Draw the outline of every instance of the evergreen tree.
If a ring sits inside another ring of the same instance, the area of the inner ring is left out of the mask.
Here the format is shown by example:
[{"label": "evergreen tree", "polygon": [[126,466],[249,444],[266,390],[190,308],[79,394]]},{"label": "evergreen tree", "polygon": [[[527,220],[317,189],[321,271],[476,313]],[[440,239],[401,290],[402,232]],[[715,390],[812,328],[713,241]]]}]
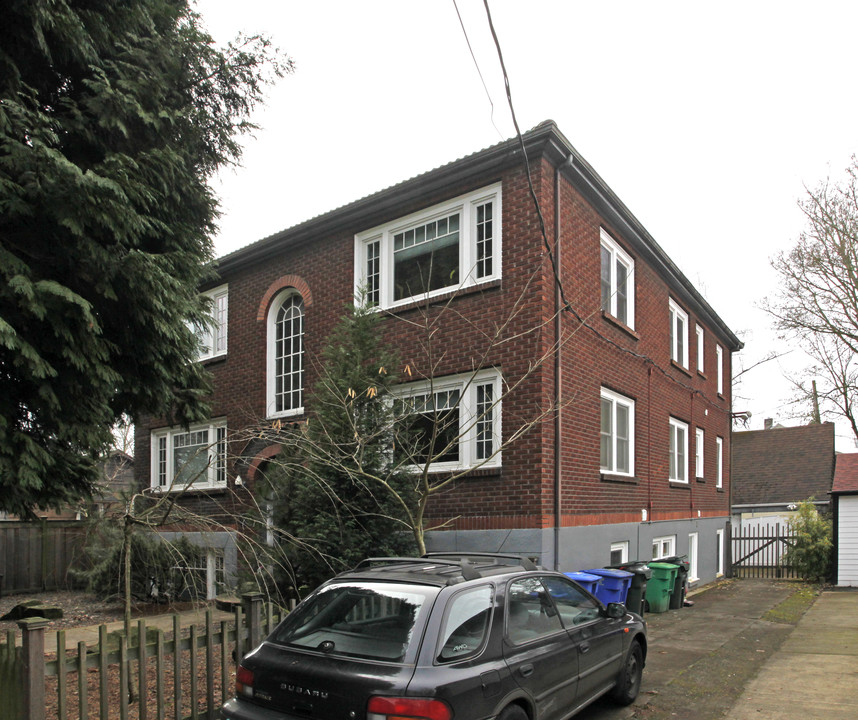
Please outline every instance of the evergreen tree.
[{"label": "evergreen tree", "polygon": [[10,0],[4,4],[0,35],[0,510],[25,515],[34,507],[55,507],[87,495],[97,478],[96,457],[111,441],[111,426],[124,413],[169,414],[175,422],[186,423],[204,415],[209,377],[195,359],[198,341],[193,328],[204,326],[212,313],[198,293],[214,254],[211,239],[217,217],[217,201],[207,183],[215,171],[240,157],[239,136],[254,127],[248,117],[267,83],[293,68],[261,37],[243,38],[221,50],[215,46],[186,0]]},{"label": "evergreen tree", "polygon": [[312,412],[306,425],[285,430],[283,447],[267,476],[272,483],[273,523],[280,536],[284,565],[292,568],[292,575],[282,579],[300,595],[304,588],[313,588],[335,573],[351,567],[369,556],[413,554],[414,540],[408,523],[405,503],[413,503],[413,474],[396,466],[392,451],[394,414],[388,390],[396,383],[397,356],[382,340],[379,313],[362,306],[351,308],[332,332],[322,353],[321,376],[312,393]]}]

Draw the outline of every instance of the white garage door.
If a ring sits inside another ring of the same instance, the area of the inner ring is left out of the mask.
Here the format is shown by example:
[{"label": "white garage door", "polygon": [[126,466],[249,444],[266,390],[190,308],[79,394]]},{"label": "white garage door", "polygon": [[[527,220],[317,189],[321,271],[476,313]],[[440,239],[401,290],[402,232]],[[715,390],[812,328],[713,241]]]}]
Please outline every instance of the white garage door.
[{"label": "white garage door", "polygon": [[858,587],[858,496],[840,496],[839,501],[839,527],[838,550],[838,586]]}]

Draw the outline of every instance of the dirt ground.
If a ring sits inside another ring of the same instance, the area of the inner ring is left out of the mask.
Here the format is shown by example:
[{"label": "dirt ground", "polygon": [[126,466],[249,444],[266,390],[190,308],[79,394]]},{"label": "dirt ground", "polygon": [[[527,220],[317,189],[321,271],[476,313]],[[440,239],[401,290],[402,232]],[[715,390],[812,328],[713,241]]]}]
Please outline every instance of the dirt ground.
[{"label": "dirt ground", "polygon": [[[63,618],[49,622],[48,632],[76,627],[105,624],[123,619],[123,608],[120,601],[104,601],[84,591],[56,591],[52,592],[8,595],[0,596],[0,618],[17,605],[28,600],[39,600],[42,604],[59,607],[63,610]],[[193,603],[185,603],[165,604],[135,604],[132,608],[132,617],[137,618],[182,611],[191,607]],[[0,634],[5,636],[6,630],[17,630],[16,621],[0,621]]]}]

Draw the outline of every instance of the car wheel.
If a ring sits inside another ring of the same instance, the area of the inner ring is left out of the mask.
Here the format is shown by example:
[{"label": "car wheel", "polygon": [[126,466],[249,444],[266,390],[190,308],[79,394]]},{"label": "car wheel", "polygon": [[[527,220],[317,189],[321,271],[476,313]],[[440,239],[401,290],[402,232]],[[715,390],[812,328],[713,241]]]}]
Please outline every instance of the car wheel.
[{"label": "car wheel", "polygon": [[612,694],[612,699],[617,703],[623,705],[630,705],[637,698],[642,680],[643,658],[642,648],[638,642],[633,642],[627,655]]},{"label": "car wheel", "polygon": [[507,705],[497,717],[497,720],[530,720],[525,710],[519,705]]}]

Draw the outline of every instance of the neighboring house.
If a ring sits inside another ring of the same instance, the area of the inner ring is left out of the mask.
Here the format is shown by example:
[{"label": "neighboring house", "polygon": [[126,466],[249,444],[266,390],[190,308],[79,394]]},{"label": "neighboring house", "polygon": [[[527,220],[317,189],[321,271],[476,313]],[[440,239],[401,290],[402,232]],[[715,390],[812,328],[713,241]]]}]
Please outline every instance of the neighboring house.
[{"label": "neighboring house", "polygon": [[787,520],[795,514],[798,504],[811,498],[819,511],[828,513],[830,506],[829,494],[834,474],[835,456],[835,427],[833,422],[794,427],[770,426],[765,430],[733,432],[732,512],[734,525],[747,529],[757,529],[769,527],[779,523],[785,526]]},{"label": "neighboring house", "polygon": [[832,498],[833,531],[835,550],[835,566],[834,581],[837,586],[858,587],[858,453],[837,455],[834,479],[831,492]]},{"label": "neighboring house", "polygon": [[[545,566],[571,571],[626,561],[689,554],[692,578],[707,583],[723,572],[725,532],[730,514],[731,353],[741,348],[739,340],[614,193],[549,120],[524,135],[532,187],[518,139],[506,141],[369,196],[247,246],[220,259],[217,280],[210,289],[216,322],[206,341],[205,362],[214,376],[211,420],[189,428],[171,427],[162,419],[144,419],[136,425],[137,476],[156,494],[185,489],[190,476],[200,477],[179,501],[221,524],[193,538],[209,547],[210,572],[233,576],[237,553],[230,527],[237,527],[250,493],[280,446],[246,438],[250,427],[302,420],[311,407],[318,355],[325,339],[360,286],[384,315],[385,332],[415,373],[403,391],[439,408],[452,402],[463,419],[481,417],[480,429],[467,433],[435,471],[475,469],[430,503],[426,525],[446,524],[426,537],[429,549],[507,552],[536,557]],[[438,352],[431,390],[422,348],[428,342],[415,323],[426,313],[438,321],[431,341]],[[535,418],[553,403],[560,406],[499,455],[496,450],[526,418]],[[490,347],[486,338],[500,326],[505,341]]]}]

